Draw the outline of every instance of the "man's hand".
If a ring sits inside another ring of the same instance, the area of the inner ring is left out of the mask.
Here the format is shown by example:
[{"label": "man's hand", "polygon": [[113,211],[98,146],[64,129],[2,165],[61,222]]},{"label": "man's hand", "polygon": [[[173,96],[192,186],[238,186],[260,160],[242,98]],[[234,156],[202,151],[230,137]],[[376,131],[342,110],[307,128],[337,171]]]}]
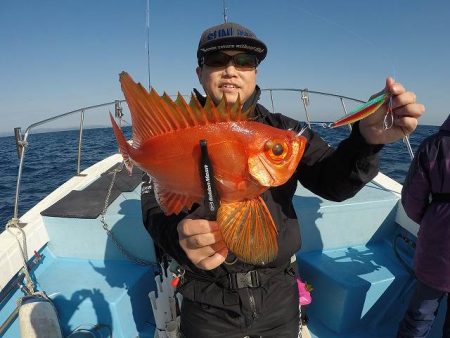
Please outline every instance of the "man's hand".
[{"label": "man's hand", "polygon": [[228,250],[224,242],[216,221],[209,221],[201,218],[201,211],[202,207],[199,207],[193,214],[189,215],[178,224],[177,229],[179,236],[179,241],[180,245],[193,264],[199,268],[205,270],[211,270],[223,263],[227,256]]},{"label": "man's hand", "polygon": [[412,133],[416,128],[418,123],[417,119],[422,116],[425,110],[424,104],[416,103],[416,97],[415,93],[407,91],[402,84],[397,82],[389,76],[386,80],[386,88],[381,92],[372,96],[372,98],[377,96],[383,92],[392,95],[393,121],[392,127],[388,129],[384,129],[384,119],[388,108],[389,100],[384,104],[373,114],[360,121],[359,125],[360,133],[369,144],[385,144],[394,142]]}]

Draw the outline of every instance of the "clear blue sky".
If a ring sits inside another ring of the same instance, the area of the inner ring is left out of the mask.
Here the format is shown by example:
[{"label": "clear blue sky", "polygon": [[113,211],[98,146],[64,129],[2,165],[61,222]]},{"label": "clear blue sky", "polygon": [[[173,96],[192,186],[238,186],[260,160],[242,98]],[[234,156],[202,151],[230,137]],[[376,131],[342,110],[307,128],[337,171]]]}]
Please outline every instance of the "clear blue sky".
[{"label": "clear blue sky", "polygon": [[[307,1],[227,0],[228,20],[240,23],[252,29],[268,46],[268,56],[259,68],[258,82],[261,87],[291,87],[327,91],[365,99],[383,87],[386,75],[391,75],[417,94],[418,99],[428,107],[421,124],[440,124],[450,111],[447,101],[450,96],[450,1],[386,0]],[[123,98],[118,81],[118,75],[123,69],[147,86],[146,17],[146,0],[38,0],[1,0],[0,5],[0,113],[2,117],[0,132],[11,132],[16,125],[24,128],[42,119],[78,108]],[[196,61],[195,54],[200,34],[207,27],[223,22],[223,0],[150,0],[150,43],[151,83],[159,91],[190,93],[192,87],[198,87],[195,71]],[[107,123],[105,110],[98,118]]]}]

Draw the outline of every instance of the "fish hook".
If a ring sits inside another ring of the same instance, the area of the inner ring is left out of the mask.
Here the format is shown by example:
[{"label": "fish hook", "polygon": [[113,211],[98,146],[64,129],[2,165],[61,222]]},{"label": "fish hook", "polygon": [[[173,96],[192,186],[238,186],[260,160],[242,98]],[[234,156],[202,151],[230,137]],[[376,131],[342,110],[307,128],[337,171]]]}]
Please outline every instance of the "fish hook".
[{"label": "fish hook", "polygon": [[384,130],[387,130],[392,128],[394,123],[393,107],[392,100],[392,96],[390,96],[389,99],[388,107],[386,113],[385,117],[384,115],[383,126]]}]

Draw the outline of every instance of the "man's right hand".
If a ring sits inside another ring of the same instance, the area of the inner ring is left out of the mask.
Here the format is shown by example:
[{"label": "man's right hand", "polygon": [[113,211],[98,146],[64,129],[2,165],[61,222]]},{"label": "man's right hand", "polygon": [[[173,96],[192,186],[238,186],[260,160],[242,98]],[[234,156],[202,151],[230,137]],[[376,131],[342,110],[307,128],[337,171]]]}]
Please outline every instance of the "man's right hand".
[{"label": "man's right hand", "polygon": [[177,229],[179,237],[179,241],[180,245],[193,264],[199,268],[205,270],[211,270],[217,267],[224,262],[227,256],[228,252],[216,221],[210,221],[199,218],[201,214],[200,206],[193,214],[189,215],[178,224]]}]

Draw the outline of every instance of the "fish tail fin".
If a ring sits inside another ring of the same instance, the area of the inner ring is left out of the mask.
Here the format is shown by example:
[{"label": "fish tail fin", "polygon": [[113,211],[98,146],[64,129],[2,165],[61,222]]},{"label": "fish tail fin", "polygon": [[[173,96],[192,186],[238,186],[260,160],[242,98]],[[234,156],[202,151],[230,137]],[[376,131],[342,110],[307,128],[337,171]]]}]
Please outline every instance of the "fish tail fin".
[{"label": "fish tail fin", "polygon": [[119,148],[119,150],[123,158],[125,166],[129,173],[131,174],[133,166],[133,164],[130,158],[129,151],[130,147],[121,130],[114,119],[111,113],[109,113],[113,129]]},{"label": "fish tail fin", "polygon": [[247,263],[254,264],[259,264],[271,262],[276,258],[278,252],[277,229],[272,217],[267,207],[261,197],[240,202],[221,203],[217,216],[217,220],[226,246],[241,260]]}]

